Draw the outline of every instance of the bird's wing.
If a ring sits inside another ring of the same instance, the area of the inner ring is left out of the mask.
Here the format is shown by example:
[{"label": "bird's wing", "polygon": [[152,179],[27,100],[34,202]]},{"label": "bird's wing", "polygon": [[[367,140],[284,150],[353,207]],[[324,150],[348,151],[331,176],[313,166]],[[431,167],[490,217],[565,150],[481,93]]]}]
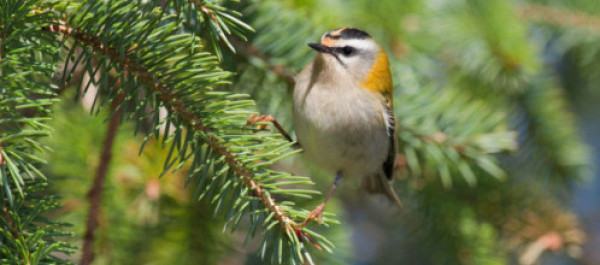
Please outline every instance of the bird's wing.
[{"label": "bird's wing", "polygon": [[384,194],[392,201],[401,209],[404,208],[402,204],[392,185],[394,177],[394,171],[397,151],[396,148],[395,121],[392,109],[391,99],[386,100],[384,118],[385,116],[386,126],[389,142],[387,158],[383,164],[383,174],[377,174],[379,177],[379,181]]},{"label": "bird's wing", "polygon": [[395,119],[393,114],[391,100],[386,98],[385,111],[384,115],[389,143],[387,157],[383,165],[383,170],[388,180],[393,180],[393,175],[395,164],[396,152],[397,152],[396,148],[395,125]]}]

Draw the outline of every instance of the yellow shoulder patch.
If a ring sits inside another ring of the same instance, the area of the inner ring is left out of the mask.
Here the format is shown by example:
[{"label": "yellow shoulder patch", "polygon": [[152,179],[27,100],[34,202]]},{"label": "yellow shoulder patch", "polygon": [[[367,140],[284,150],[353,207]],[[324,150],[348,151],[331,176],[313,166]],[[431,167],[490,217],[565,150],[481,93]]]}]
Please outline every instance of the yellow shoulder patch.
[{"label": "yellow shoulder patch", "polygon": [[373,66],[370,71],[367,77],[361,84],[362,87],[381,94],[391,103],[392,102],[393,86],[390,69],[389,68],[389,63],[387,55],[382,49],[378,54]]}]

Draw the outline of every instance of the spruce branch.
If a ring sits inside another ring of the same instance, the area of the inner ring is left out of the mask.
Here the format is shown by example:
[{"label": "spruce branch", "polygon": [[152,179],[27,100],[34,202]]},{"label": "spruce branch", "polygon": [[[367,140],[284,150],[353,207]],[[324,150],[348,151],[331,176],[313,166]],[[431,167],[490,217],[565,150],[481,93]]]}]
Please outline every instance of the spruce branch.
[{"label": "spruce branch", "polygon": [[[52,221],[43,216],[48,212],[58,208],[60,206],[55,197],[48,195],[40,195],[46,187],[46,184],[39,181],[27,181],[23,189],[23,195],[15,197],[12,205],[8,204],[6,200],[0,200],[0,264],[70,264],[63,256],[75,253],[75,247],[61,240],[72,235],[73,234],[62,230],[67,224]],[[17,192],[13,190],[11,192]]]},{"label": "spruce branch", "polygon": [[[483,101],[474,99],[466,93],[450,87],[439,89],[423,85],[422,90],[416,94],[407,94],[402,97],[397,97],[398,102],[395,106],[399,126],[398,133],[400,152],[404,155],[405,163],[413,176],[419,178],[423,176],[434,175],[438,176],[444,187],[450,188],[458,175],[470,186],[474,186],[483,175],[477,172],[484,172],[498,179],[504,179],[506,174],[495,157],[499,153],[517,150],[516,133],[505,130],[506,117],[505,113],[488,107]],[[415,111],[424,108],[428,109],[427,113]]]},{"label": "spruce branch", "polygon": [[[108,56],[114,61],[120,64],[125,70],[130,72],[135,75],[158,95],[172,111],[180,116],[188,125],[196,130],[206,133],[214,132],[213,130],[203,124],[201,118],[197,117],[193,112],[189,111],[181,100],[175,95],[171,93],[171,89],[165,85],[153,81],[154,79],[149,72],[141,67],[137,66],[128,58],[119,56],[116,50],[102,44],[98,37],[86,35],[84,32],[68,27],[64,21],[60,21],[58,25],[53,25],[49,27],[50,31],[62,32],[65,36],[74,38],[89,45],[96,51],[101,52]],[[253,179],[253,175],[250,171],[246,169],[244,164],[235,158],[235,155],[231,152],[221,143],[214,137],[208,136],[208,146],[219,154],[225,157],[225,161],[241,177],[248,188],[253,191],[253,195],[260,198],[261,202],[275,214],[275,218],[287,229],[293,223],[269,195],[263,191],[261,185]],[[294,225],[293,230],[297,230]]]},{"label": "spruce branch", "polygon": [[[266,229],[265,240],[262,247],[262,255],[269,253],[275,261],[281,263],[284,252],[292,260],[303,262],[312,258],[303,244],[307,243],[330,250],[331,244],[326,239],[307,228],[296,223],[294,219],[304,219],[308,211],[295,209],[290,202],[277,203],[272,194],[308,197],[315,191],[296,189],[281,189],[282,184],[311,184],[307,179],[269,170],[264,167],[295,153],[286,151],[291,144],[283,144],[271,136],[245,135],[228,135],[227,133],[240,131],[243,124],[219,127],[215,124],[221,119],[233,123],[248,113],[240,109],[252,102],[235,100],[244,96],[221,92],[214,92],[206,89],[198,94],[197,89],[179,82],[189,78],[202,81],[201,85],[225,83],[219,80],[226,75],[220,73],[218,68],[207,68],[201,65],[195,65],[198,53],[193,52],[186,57],[171,53],[183,44],[189,50],[182,40],[195,41],[188,35],[172,36],[178,28],[171,28],[165,31],[158,27],[149,27],[136,34],[158,38],[176,40],[175,47],[169,47],[162,51],[180,61],[162,61],[168,57],[160,57],[148,66],[149,57],[140,57],[140,51],[153,44],[144,39],[140,42],[118,42],[121,32],[113,33],[112,39],[106,36],[100,37],[107,29],[97,31],[89,29],[90,25],[78,21],[72,25],[67,21],[58,21],[53,25],[46,27],[47,31],[61,33],[65,38],[74,40],[75,44],[88,49],[76,60],[88,65],[91,57],[105,58],[111,62],[101,62],[100,65],[108,65],[120,72],[126,72],[129,76],[122,76],[127,98],[135,98],[131,93],[139,85],[144,87],[157,99],[155,103],[169,110],[165,123],[167,128],[174,126],[176,132],[164,136],[164,142],[170,141],[171,146],[165,166],[165,171],[173,167],[177,168],[190,159],[194,161],[188,180],[195,175],[199,175],[199,182],[195,197],[203,198],[221,188],[219,193],[212,199],[217,211],[226,203],[227,193],[238,193],[235,204],[228,204],[230,225],[237,226],[244,214],[263,216]],[[133,102],[125,100],[119,107],[142,116],[147,115],[138,111],[145,108],[130,106]],[[199,96],[219,97],[219,101],[206,105],[205,101],[194,101],[192,90]],[[171,17],[159,18],[146,14],[141,20],[156,25],[158,21],[171,19]],[[213,65],[212,57],[202,53],[202,61]],[[259,219],[255,217],[250,219],[254,228],[258,223]],[[203,117],[198,115],[228,115],[211,118]],[[177,75],[183,71],[188,71],[193,75]],[[259,144],[246,147],[243,142]],[[227,178],[228,173],[239,178]],[[187,129],[187,136],[183,136],[183,129]],[[96,72],[92,67],[88,67],[90,72]],[[93,17],[84,13],[88,20]],[[74,24],[85,25],[82,29]],[[279,232],[272,227],[280,226]],[[253,206],[256,201],[261,207]],[[108,9],[107,14],[116,11]],[[213,173],[206,173],[209,167]],[[199,78],[194,77],[195,73],[199,73]],[[326,218],[327,224],[333,221]],[[261,139],[274,139],[266,141]]]},{"label": "spruce branch", "polygon": [[[100,38],[92,35],[88,35],[84,32],[67,26],[65,21],[58,21],[56,25],[49,26],[47,29],[53,32],[59,32],[63,34],[67,37],[70,37],[88,45],[95,51],[100,52],[107,56],[112,60],[120,65],[126,72],[131,73],[136,76],[149,87],[153,89],[165,103],[171,109],[180,114],[182,118],[192,124],[195,129],[206,132],[211,132],[210,128],[205,126],[201,123],[199,118],[195,117],[191,112],[186,110],[186,107],[183,102],[170,92],[170,88],[163,84],[154,82],[154,77],[145,69],[135,64],[130,58],[121,56],[117,50],[108,46],[104,45]],[[130,52],[136,48],[134,45],[127,50]]]},{"label": "spruce branch", "polygon": [[46,162],[40,155],[49,150],[40,140],[45,136],[49,135],[51,130],[46,123],[49,119],[50,107],[56,100],[51,79],[54,70],[60,44],[51,33],[39,30],[44,26],[50,24],[57,18],[53,12],[34,12],[35,8],[49,9],[57,3],[35,0],[27,1],[3,1],[0,13],[0,173],[0,264],[65,264],[64,254],[73,253],[73,247],[59,239],[71,235],[61,230],[63,225],[47,219],[44,214],[60,206],[53,197],[48,195],[40,195],[45,190],[46,178],[39,168]]},{"label": "spruce branch", "polygon": [[[36,154],[32,154],[33,150],[46,151],[46,147],[38,141],[42,137],[48,135],[50,130],[44,123],[48,120],[49,106],[55,102],[53,88],[49,81],[55,66],[53,60],[57,58],[58,44],[47,32],[37,35],[41,25],[50,24],[54,16],[49,13],[31,13],[31,2],[7,3],[6,9],[0,10],[0,24],[1,28],[0,45],[0,86],[2,90],[0,94],[0,136],[2,147],[0,151],[2,163],[1,167],[7,171],[6,179],[0,178],[0,185],[7,189],[6,198],[11,202],[13,198],[8,190],[12,187],[16,188],[21,196],[26,181],[37,178],[45,179],[44,175],[37,169],[37,164],[46,162]],[[26,23],[35,23],[33,28],[26,27]],[[51,63],[38,61],[39,58],[45,58]]]}]

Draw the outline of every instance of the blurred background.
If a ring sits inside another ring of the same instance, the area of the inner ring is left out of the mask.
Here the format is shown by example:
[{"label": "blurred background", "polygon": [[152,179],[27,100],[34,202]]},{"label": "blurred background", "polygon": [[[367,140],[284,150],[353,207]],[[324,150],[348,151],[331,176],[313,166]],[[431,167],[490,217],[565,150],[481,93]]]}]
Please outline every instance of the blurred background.
[{"label": "blurred background", "polygon": [[[398,123],[399,153],[395,184],[407,208],[401,212],[383,198],[370,197],[360,190],[358,180],[344,180],[327,209],[335,213],[341,224],[320,229],[336,246],[335,253],[318,252],[317,264],[600,264],[600,160],[600,3],[596,0],[541,0],[537,1],[479,0],[267,0],[261,1],[221,2],[243,14],[243,20],[255,28],[248,42],[234,41],[237,54],[224,54],[224,68],[234,72],[232,90],[252,95],[261,113],[273,115],[292,133],[291,99],[293,76],[315,56],[305,43],[317,41],[328,30],[349,26],[366,30],[389,52],[395,84],[394,110]],[[167,152],[151,140],[139,156],[141,137],[135,135],[133,125],[124,123],[119,127],[102,203],[95,245],[97,252],[95,264],[264,264],[256,255],[260,238],[245,242],[245,231],[223,232],[223,214],[214,216],[210,202],[194,200],[193,190],[183,188],[186,168],[159,178]],[[74,224],[72,242],[81,247],[88,206],[85,197],[99,162],[108,118],[106,114],[89,115],[91,104],[89,98],[74,99],[74,93],[64,90],[61,103],[54,108],[54,135],[47,141],[54,151],[47,158],[51,163],[45,168],[53,192],[61,197],[63,207],[52,215],[60,220]],[[311,177],[320,191],[325,192],[333,179],[296,155],[277,165],[277,169]],[[299,203],[313,208],[322,198]],[[88,96],[94,98],[93,85]]]}]

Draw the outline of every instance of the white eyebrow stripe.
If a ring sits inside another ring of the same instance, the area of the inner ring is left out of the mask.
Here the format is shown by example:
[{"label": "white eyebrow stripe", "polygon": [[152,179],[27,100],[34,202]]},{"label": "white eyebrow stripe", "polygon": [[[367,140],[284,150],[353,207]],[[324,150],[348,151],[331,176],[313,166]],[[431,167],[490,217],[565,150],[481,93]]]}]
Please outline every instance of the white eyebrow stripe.
[{"label": "white eyebrow stripe", "polygon": [[372,41],[368,39],[354,39],[348,40],[344,39],[346,40],[340,40],[336,41],[336,47],[339,47],[350,46],[360,50],[374,50],[378,49],[378,46]]}]

